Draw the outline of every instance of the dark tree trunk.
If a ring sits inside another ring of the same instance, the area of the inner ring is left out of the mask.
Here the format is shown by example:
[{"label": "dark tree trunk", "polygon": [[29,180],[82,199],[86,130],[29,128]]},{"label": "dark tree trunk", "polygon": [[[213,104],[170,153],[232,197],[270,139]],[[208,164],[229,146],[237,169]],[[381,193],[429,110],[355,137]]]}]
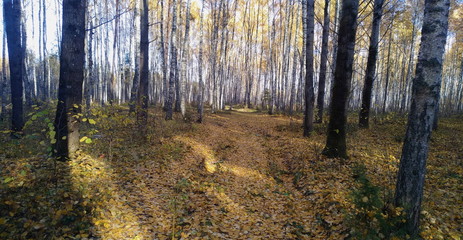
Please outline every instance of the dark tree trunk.
[{"label": "dark tree trunk", "polygon": [[372,27],[370,39],[370,44],[367,63],[366,76],[364,85],[362,93],[362,103],[359,118],[359,123],[360,127],[367,128],[369,127],[369,117],[371,105],[372,92],[376,71],[376,64],[378,52],[378,47],[380,30],[380,26],[382,15],[382,9],[384,0],[374,0],[374,7]]},{"label": "dark tree trunk", "polygon": [[449,4],[449,0],[426,0],[425,5],[421,43],[415,77],[413,81],[412,99],[412,103],[407,126],[407,131],[402,152],[397,180],[395,196],[395,205],[399,207],[404,207],[407,221],[405,225],[407,232],[412,239],[418,237],[420,213],[425,178],[426,166],[429,144],[435,112],[438,104],[443,62],[443,55],[445,48],[448,24]]},{"label": "dark tree trunk", "polygon": [[305,21],[304,26],[305,41],[306,49],[306,58],[305,95],[305,100],[304,121],[303,123],[304,131],[303,135],[307,137],[310,135],[313,130],[314,97],[313,76],[313,65],[314,59],[313,54],[314,32],[314,0],[305,0],[306,8],[305,7],[306,12],[303,12],[304,17],[303,21]]},{"label": "dark tree trunk", "polygon": [[18,137],[24,125],[23,112],[23,70],[24,58],[21,43],[21,1],[17,0],[3,0],[5,29],[7,35],[10,77],[11,87],[12,115],[12,123],[11,127],[12,131],[12,137]]},{"label": "dark tree trunk", "polygon": [[139,127],[140,133],[145,137],[148,115],[148,106],[149,70],[149,17],[148,0],[142,0],[142,7],[140,19],[140,82],[138,88],[137,103],[137,107],[136,111],[137,115],[137,123]]},{"label": "dark tree trunk", "polygon": [[55,137],[54,154],[59,160],[66,160],[79,148],[79,116],[82,106],[82,88],[84,76],[84,71],[85,51],[84,47],[85,37],[85,19],[87,3],[86,0],[63,0],[63,16],[62,37],[60,59],[60,74],[58,94],[58,103],[54,125],[56,133]]},{"label": "dark tree trunk", "polygon": [[4,30],[3,34],[2,55],[3,62],[2,60],[2,74],[0,84],[1,105],[0,121],[2,121],[5,119],[6,109],[6,104],[7,98],[6,93],[7,79],[7,75],[6,60],[5,62],[6,56],[6,44],[7,40],[6,33]]},{"label": "dark tree trunk", "polygon": [[324,106],[325,88],[326,75],[327,67],[328,49],[328,45],[329,29],[330,19],[329,10],[330,0],[325,0],[324,15],[324,19],[322,37],[322,44],[320,64],[320,70],[318,90],[317,103],[317,116],[316,123],[322,123],[323,119]]},{"label": "dark tree trunk", "polygon": [[332,97],[326,145],[322,153],[328,157],[334,158],[335,157],[347,158],[346,141],[347,106],[350,89],[352,74],[353,69],[352,69],[354,57],[355,41],[357,26],[358,0],[344,0],[342,6],[339,30],[338,39],[338,49],[336,63],[335,76],[331,95]]}]

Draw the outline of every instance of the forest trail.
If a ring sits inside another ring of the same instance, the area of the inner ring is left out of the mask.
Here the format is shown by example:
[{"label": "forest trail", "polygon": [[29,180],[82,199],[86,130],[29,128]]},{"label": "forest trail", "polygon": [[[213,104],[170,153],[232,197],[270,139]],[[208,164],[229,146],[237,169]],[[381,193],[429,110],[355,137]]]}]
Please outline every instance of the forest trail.
[{"label": "forest trail", "polygon": [[[315,218],[307,211],[312,205],[292,185],[291,180],[287,178],[278,182],[271,176],[272,171],[277,171],[277,163],[269,159],[268,139],[272,132],[268,130],[274,128],[268,124],[281,124],[283,120],[274,119],[270,120],[268,116],[245,113],[233,112],[229,114],[212,115],[200,132],[207,133],[179,139],[192,148],[193,156],[203,160],[205,169],[208,173],[203,179],[211,185],[206,191],[206,197],[210,199],[204,209],[198,209],[199,212],[207,212],[213,227],[211,232],[219,238],[244,239],[251,237],[258,239],[283,239],[294,238],[299,229],[295,226],[308,226]],[[186,157],[192,157],[188,153]],[[282,171],[287,171],[283,167]]]},{"label": "forest trail", "polygon": [[[279,154],[275,152],[284,142],[287,148],[291,148],[292,138],[287,138],[278,131],[278,126],[291,126],[289,118],[276,117],[260,114],[232,111],[223,113],[211,115],[201,127],[197,134],[189,134],[173,138],[187,145],[192,150],[185,155],[185,166],[198,165],[205,169],[205,174],[191,177],[195,183],[204,186],[204,195],[190,195],[189,202],[198,209],[190,217],[194,222],[206,218],[205,230],[212,239],[326,239],[330,235],[320,234],[329,228],[330,223],[322,219],[317,213],[314,199],[306,196],[293,185],[294,175],[291,171],[290,154]],[[195,217],[195,213],[199,215],[199,219]],[[202,226],[198,223],[193,225]]]}]

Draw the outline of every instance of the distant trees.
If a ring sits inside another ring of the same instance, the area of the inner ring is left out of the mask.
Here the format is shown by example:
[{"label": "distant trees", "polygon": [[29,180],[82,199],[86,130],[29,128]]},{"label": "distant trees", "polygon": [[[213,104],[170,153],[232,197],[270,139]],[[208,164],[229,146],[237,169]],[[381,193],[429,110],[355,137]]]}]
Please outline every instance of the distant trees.
[{"label": "distant trees", "polygon": [[421,204],[422,200],[429,144],[431,134],[436,111],[437,106],[438,107],[442,73],[443,59],[447,35],[449,8],[450,4],[448,0],[426,0],[425,4],[421,43],[413,86],[411,109],[408,117],[407,130],[401,157],[396,187],[395,198],[395,204],[405,209],[407,222],[405,226],[409,235],[413,238],[417,237],[419,232],[419,224]]},{"label": "distant trees", "polygon": [[58,95],[58,102],[54,124],[55,133],[54,154],[59,160],[65,160],[77,150],[79,146],[79,132],[80,114],[82,110],[82,88],[84,77],[84,72],[85,50],[84,46],[85,38],[85,20],[87,0],[63,0],[63,17],[62,36],[60,60],[60,73]]},{"label": "distant trees", "polygon": [[346,140],[347,106],[352,76],[354,57],[355,42],[357,26],[357,16],[359,3],[358,0],[343,0],[342,6],[338,36],[338,48],[335,73],[332,91],[332,95],[326,145],[322,153],[328,157],[333,157],[347,158]]},{"label": "distant trees", "polygon": [[[338,46],[340,1],[329,1],[313,6],[311,0],[296,1],[288,0],[228,1],[224,0],[199,2],[190,0],[160,1],[149,1],[150,9],[148,36],[147,87],[140,87],[140,76],[143,68],[140,64],[140,12],[142,1],[105,0],[101,1],[90,1],[86,21],[87,30],[84,93],[87,110],[93,104],[98,105],[128,103],[130,112],[136,111],[138,93],[141,89],[149,104],[160,104],[166,112],[166,119],[173,119],[175,111],[181,111],[184,117],[189,105],[214,112],[224,109],[225,105],[239,105],[267,110],[269,114],[281,113],[293,115],[304,112],[304,135],[308,135],[313,127],[313,122],[322,122],[325,109],[334,97],[332,92],[335,75]],[[369,3],[365,3],[364,9],[359,13],[358,20],[362,27],[358,30],[352,67],[347,105],[347,110],[360,112],[359,125],[368,127],[368,119],[375,115],[391,111],[406,113],[410,106],[411,81],[416,63],[419,29],[422,24],[421,5],[419,1],[392,2],[384,0],[376,0],[372,10]],[[24,4],[20,30],[20,44],[24,54],[23,75],[25,105],[42,104],[56,98],[58,64],[54,64],[61,45],[57,40],[61,38],[61,34],[50,34],[52,21],[45,18],[51,13],[61,15],[60,1],[39,0]],[[440,105],[442,113],[463,111],[463,96],[458,78],[461,61],[460,41],[450,41],[444,68]],[[9,110],[12,99],[2,100],[2,106]],[[462,34],[448,35],[456,40]],[[58,20],[55,27],[60,29],[62,21]],[[9,92],[9,84],[1,90]],[[8,77],[9,73],[4,71],[3,76]],[[456,26],[453,32],[461,31]]]},{"label": "distant trees", "polygon": [[8,45],[9,66],[10,72],[11,91],[12,113],[11,124],[12,137],[18,137],[24,125],[23,106],[23,70],[24,58],[22,46],[21,31],[21,0],[3,0],[3,8],[5,27]]}]

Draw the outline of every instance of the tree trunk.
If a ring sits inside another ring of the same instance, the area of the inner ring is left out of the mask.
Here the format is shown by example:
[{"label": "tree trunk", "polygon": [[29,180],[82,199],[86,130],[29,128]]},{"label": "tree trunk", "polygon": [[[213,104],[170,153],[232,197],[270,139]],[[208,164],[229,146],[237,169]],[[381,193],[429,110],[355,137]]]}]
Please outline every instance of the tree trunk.
[{"label": "tree trunk", "polygon": [[60,160],[66,160],[79,148],[79,116],[82,106],[82,88],[84,76],[84,71],[85,51],[84,47],[85,37],[85,30],[86,0],[63,0],[63,17],[62,38],[60,58],[60,75],[58,95],[58,103],[54,125],[56,131],[54,149],[54,155]]},{"label": "tree trunk", "polygon": [[47,40],[47,23],[46,19],[47,19],[45,0],[42,0],[42,15],[43,13],[42,22],[42,49],[41,49],[43,57],[43,78],[45,93],[44,99],[46,100],[50,100],[50,95],[51,97],[50,90],[51,92],[50,84],[50,80],[48,64],[47,52],[47,48],[46,44]]},{"label": "tree trunk", "polygon": [[408,233],[412,239],[418,237],[419,231],[420,208],[422,200],[426,168],[426,162],[433,122],[438,104],[441,81],[443,61],[443,55],[445,48],[448,24],[449,4],[449,0],[426,0],[425,4],[422,33],[421,43],[415,77],[413,81],[412,102],[411,109],[408,120],[407,131],[402,152],[396,186],[395,201],[396,206],[405,208],[407,222],[405,224]]},{"label": "tree trunk", "polygon": [[167,111],[166,105],[167,107],[168,101],[168,91],[167,72],[168,68],[167,67],[167,57],[165,51],[164,30],[164,0],[160,1],[161,6],[160,13],[161,11],[160,20],[160,48],[162,73],[163,93],[163,100],[164,98],[163,109]]},{"label": "tree trunk", "polygon": [[87,112],[90,108],[93,94],[94,87],[94,83],[93,62],[93,39],[94,35],[93,24],[93,20],[90,20],[90,27],[88,43],[88,64],[87,84],[85,84],[85,92],[84,94],[86,106],[86,107]]},{"label": "tree trunk", "polygon": [[314,97],[313,77],[314,73],[313,66],[314,59],[313,55],[314,31],[314,0],[305,0],[306,7],[303,12],[304,20],[303,18],[305,40],[306,50],[306,66],[305,97],[304,126],[304,136],[309,136],[313,130]]},{"label": "tree trunk", "polygon": [[21,15],[21,37],[22,39],[21,46],[23,54],[23,70],[22,68],[23,75],[22,73],[24,88],[24,96],[26,101],[25,102],[26,106],[30,107],[33,103],[32,98],[32,85],[29,79],[28,70],[28,63],[27,44],[26,17],[24,6],[24,3],[23,3]]},{"label": "tree trunk", "polygon": [[338,157],[347,158],[346,141],[347,106],[350,89],[353,68],[355,42],[357,26],[358,0],[344,0],[342,6],[339,30],[338,35],[338,50],[336,62],[335,76],[331,95],[332,97],[326,145],[322,153],[328,157],[333,158]]},{"label": "tree trunk", "polygon": [[200,19],[200,32],[199,53],[198,65],[199,89],[198,108],[198,112],[199,116],[197,122],[202,124],[203,120],[203,116],[204,92],[204,84],[202,72],[203,58],[202,60],[203,54],[203,20],[204,4],[204,0],[202,0],[202,5]]},{"label": "tree trunk", "polygon": [[172,3],[172,26],[170,38],[170,57],[171,55],[170,61],[170,65],[169,88],[169,93],[168,100],[166,108],[166,115],[165,119],[168,120],[172,120],[173,116],[173,111],[174,89],[174,84],[177,76],[176,75],[178,71],[176,69],[178,68],[177,61],[176,35],[177,24],[176,13],[176,1],[178,0],[173,0]]},{"label": "tree trunk", "polygon": [[149,83],[149,17],[148,0],[142,0],[142,7],[140,19],[140,82],[138,87],[137,102],[137,107],[136,111],[137,115],[137,122],[139,130],[143,137],[147,136],[146,135],[147,124],[148,114],[148,103],[149,97],[148,93]]},{"label": "tree trunk", "polygon": [[328,43],[329,31],[330,17],[329,12],[330,0],[325,0],[324,15],[324,19],[322,37],[322,45],[320,63],[320,70],[318,90],[317,105],[317,118],[316,123],[322,123],[323,119],[324,105],[325,89],[326,73],[327,69],[328,51]]},{"label": "tree trunk", "polygon": [[461,59],[460,71],[459,80],[459,96],[457,100],[458,100],[457,109],[459,111],[463,110],[463,56]]},{"label": "tree trunk", "polygon": [[[293,60],[291,84],[290,96],[289,107],[289,115],[292,116],[294,112],[294,104],[296,91],[296,87],[297,65],[298,59],[297,61],[298,55],[298,51],[297,47],[296,48],[293,52]],[[299,28],[299,15],[296,15],[297,20],[296,21],[296,32]],[[294,46],[297,46],[297,44],[298,38],[296,33],[296,37],[294,39]],[[301,67],[302,70],[302,64],[300,67]]]},{"label": "tree trunk", "polygon": [[391,68],[390,56],[391,54],[391,47],[393,39],[393,38],[392,34],[393,30],[394,14],[392,17],[391,28],[388,30],[390,31],[389,34],[388,51],[387,60],[387,65],[386,74],[384,91],[383,100],[383,107],[382,111],[383,115],[386,111],[387,109],[387,100],[389,83]]},{"label": "tree trunk", "polygon": [[190,0],[187,1],[187,6],[185,16],[186,20],[185,27],[185,34],[183,42],[182,60],[180,84],[180,94],[176,97],[180,98],[180,110],[183,117],[184,119],[186,116],[186,93],[187,73],[188,65],[187,67],[188,59],[188,52],[189,40],[190,18]]},{"label": "tree trunk", "polygon": [[384,0],[374,0],[374,7],[372,27],[370,39],[370,45],[369,49],[365,81],[362,93],[362,103],[359,118],[359,126],[365,128],[369,128],[369,119],[371,104],[372,92],[376,71],[376,66],[378,51],[378,47],[380,30],[380,26],[382,15],[382,9]]},{"label": "tree trunk", "polygon": [[[134,74],[132,81],[132,85],[130,98],[129,105],[129,113],[134,113],[137,99],[137,93],[139,88],[140,76],[140,42],[135,36],[135,42],[134,59],[135,63],[133,64],[135,65]],[[138,10],[137,6],[135,6],[134,13],[134,19],[133,23],[134,27],[134,33],[135,35],[140,34],[137,22]]]},{"label": "tree trunk", "polygon": [[[275,110],[276,92],[276,80],[275,67],[276,69],[274,58],[275,58],[274,53],[274,47],[273,47],[275,40],[275,17],[273,17],[272,25],[272,29],[270,32],[270,37],[269,52],[270,58],[268,64],[270,64],[270,84],[271,92],[270,96],[269,109],[268,113],[271,115],[274,114]],[[272,0],[272,1],[272,6],[276,5],[274,0]],[[304,12],[303,16],[305,15],[305,11],[302,12]],[[271,16],[269,13],[269,19]],[[269,11],[270,12],[270,8]]]},{"label": "tree trunk", "polygon": [[18,0],[9,0],[3,2],[5,28],[7,36],[10,76],[11,87],[12,115],[12,137],[18,137],[24,125],[23,112],[23,70],[24,58],[21,43],[21,2]]},{"label": "tree trunk", "polygon": [[0,121],[2,121],[5,119],[7,100],[6,92],[7,80],[7,76],[6,57],[6,46],[7,40],[6,31],[3,31],[2,54],[2,73],[0,85],[1,105]]}]

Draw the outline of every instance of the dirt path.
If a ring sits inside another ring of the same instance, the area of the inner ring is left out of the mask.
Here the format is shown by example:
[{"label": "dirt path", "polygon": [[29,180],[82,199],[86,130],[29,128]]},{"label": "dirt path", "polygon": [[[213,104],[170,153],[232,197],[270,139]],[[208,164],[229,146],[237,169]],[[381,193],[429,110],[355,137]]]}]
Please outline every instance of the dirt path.
[{"label": "dirt path", "polygon": [[270,156],[272,149],[279,137],[275,132],[276,127],[284,124],[289,125],[289,120],[265,115],[236,112],[225,114],[212,115],[196,134],[175,138],[191,148],[191,152],[187,153],[187,157],[205,170],[203,175],[192,176],[194,194],[190,194],[188,208],[191,214],[184,217],[188,223],[182,231],[192,234],[199,233],[202,238],[207,237],[213,239],[317,239],[311,232],[317,220],[313,213],[313,202],[296,189],[293,185],[291,176],[285,173],[289,171],[285,165],[286,160],[280,157]]}]

